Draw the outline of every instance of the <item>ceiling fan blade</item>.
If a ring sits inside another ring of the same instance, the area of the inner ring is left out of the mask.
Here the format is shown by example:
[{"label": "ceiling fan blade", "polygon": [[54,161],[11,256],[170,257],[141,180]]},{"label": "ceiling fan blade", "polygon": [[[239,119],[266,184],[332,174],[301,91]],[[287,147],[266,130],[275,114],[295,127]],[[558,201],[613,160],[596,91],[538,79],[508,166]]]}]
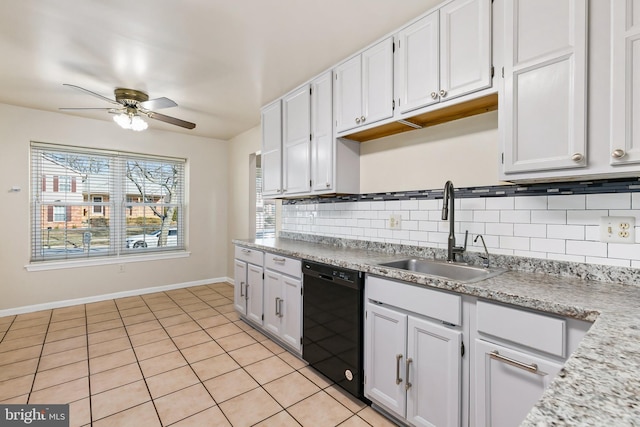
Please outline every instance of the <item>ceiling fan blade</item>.
[{"label": "ceiling fan blade", "polygon": [[139,104],[145,109],[151,110],[167,108],[176,107],[177,103],[170,99],[165,97],[161,97],[142,102]]},{"label": "ceiling fan blade", "polygon": [[116,105],[121,105],[121,104],[114,100],[106,97],[97,93],[93,92],[89,90],[75,85],[67,84],[63,83],[64,87],[65,86],[71,87],[84,92],[91,95]]},{"label": "ceiling fan blade", "polygon": [[151,111],[149,111],[144,113],[150,118],[189,129],[194,129],[196,126],[196,124],[179,119],[158,113]]},{"label": "ceiling fan blade", "polygon": [[99,110],[106,111],[114,109],[111,107],[63,107],[58,109],[64,111],[84,110]]}]

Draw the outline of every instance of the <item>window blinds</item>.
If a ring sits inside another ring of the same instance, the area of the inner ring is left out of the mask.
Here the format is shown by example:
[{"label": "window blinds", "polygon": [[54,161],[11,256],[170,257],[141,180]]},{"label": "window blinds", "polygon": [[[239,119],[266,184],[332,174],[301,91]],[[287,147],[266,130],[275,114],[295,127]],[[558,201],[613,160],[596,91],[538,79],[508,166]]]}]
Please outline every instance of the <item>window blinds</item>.
[{"label": "window blinds", "polygon": [[185,160],[103,150],[95,150],[34,142],[31,146],[31,187],[32,261],[58,260],[102,256],[124,256],[152,251],[183,250],[184,246]]}]

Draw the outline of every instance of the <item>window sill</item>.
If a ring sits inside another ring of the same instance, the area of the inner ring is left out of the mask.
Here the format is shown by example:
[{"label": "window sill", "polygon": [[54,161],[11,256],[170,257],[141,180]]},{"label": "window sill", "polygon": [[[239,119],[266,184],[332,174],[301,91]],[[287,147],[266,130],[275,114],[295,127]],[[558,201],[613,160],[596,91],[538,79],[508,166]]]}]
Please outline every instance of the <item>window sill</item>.
[{"label": "window sill", "polygon": [[152,261],[181,258],[185,258],[190,256],[190,251],[177,251],[173,252],[159,253],[150,254],[129,256],[82,259],[46,261],[24,265],[27,271],[41,271],[84,267],[131,263],[136,262]]}]

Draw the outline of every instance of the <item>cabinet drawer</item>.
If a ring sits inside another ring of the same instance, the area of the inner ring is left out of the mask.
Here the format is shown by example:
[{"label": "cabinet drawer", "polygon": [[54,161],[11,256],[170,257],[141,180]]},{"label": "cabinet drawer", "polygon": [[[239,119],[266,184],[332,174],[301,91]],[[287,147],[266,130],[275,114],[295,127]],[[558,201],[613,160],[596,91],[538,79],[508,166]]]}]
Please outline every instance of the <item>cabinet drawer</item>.
[{"label": "cabinet drawer", "polygon": [[302,277],[301,260],[282,256],[277,254],[265,253],[265,268],[279,272],[293,277],[300,278]]},{"label": "cabinet drawer", "polygon": [[264,255],[262,251],[236,246],[235,249],[235,258],[246,262],[262,266],[263,265]]},{"label": "cabinet drawer", "polygon": [[441,320],[454,325],[461,325],[461,296],[420,286],[381,278],[369,275],[365,286],[366,298],[394,306],[409,311],[426,316]]},{"label": "cabinet drawer", "polygon": [[562,357],[566,357],[566,320],[518,309],[481,301],[477,302],[477,323],[479,332],[497,337],[538,350]]}]

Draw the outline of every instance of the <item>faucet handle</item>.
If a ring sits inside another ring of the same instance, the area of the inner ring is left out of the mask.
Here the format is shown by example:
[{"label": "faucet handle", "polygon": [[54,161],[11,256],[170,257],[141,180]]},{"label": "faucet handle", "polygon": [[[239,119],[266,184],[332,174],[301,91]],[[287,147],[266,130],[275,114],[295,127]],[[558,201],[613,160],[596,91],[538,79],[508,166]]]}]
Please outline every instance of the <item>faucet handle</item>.
[{"label": "faucet handle", "polygon": [[462,249],[464,251],[466,251],[467,247],[468,235],[468,230],[465,230],[465,234],[464,245]]}]

